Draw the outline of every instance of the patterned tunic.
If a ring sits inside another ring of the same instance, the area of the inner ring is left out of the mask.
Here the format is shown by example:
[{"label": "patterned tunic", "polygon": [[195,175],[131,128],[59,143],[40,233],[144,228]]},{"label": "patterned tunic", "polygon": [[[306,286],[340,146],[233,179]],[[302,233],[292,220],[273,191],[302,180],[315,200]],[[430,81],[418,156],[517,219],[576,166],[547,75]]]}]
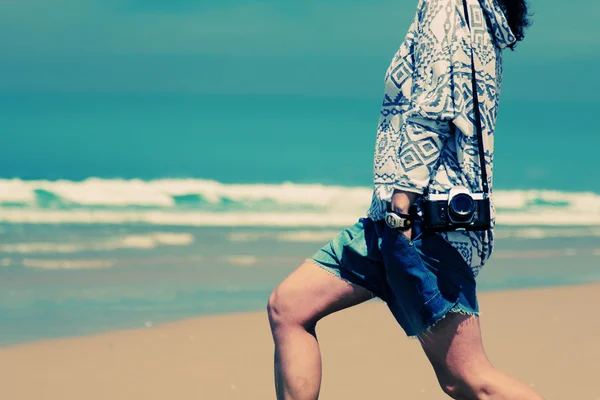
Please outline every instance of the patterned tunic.
[{"label": "patterned tunic", "polygon": [[[471,45],[474,53],[489,186],[492,191],[492,177],[494,134],[502,76],[502,50],[516,41],[502,9],[494,0],[468,0],[471,32],[466,24],[462,0],[420,0],[416,17],[404,41],[392,60],[385,77],[385,94],[378,125],[374,163],[374,195],[368,216],[375,220],[383,220],[387,205],[396,189],[422,194],[427,187],[430,193],[446,193],[452,186],[464,186],[474,192],[482,192],[481,174],[473,109],[472,92]],[[493,246],[493,234],[491,230],[484,232],[450,232],[440,234],[458,250],[476,275],[489,257]],[[492,225],[495,213],[492,205]]]}]

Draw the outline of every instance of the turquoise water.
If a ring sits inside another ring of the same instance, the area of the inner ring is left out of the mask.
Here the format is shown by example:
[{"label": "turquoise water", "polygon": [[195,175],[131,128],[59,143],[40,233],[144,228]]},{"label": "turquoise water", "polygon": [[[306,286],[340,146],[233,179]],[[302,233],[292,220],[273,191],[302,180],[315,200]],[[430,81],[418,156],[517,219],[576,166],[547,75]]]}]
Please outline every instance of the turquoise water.
[{"label": "turquoise water", "polygon": [[[255,96],[181,95],[20,94],[0,96],[0,117],[8,144],[0,161],[0,176],[30,179],[59,179],[80,180],[89,177],[114,178],[198,178],[230,183],[278,183],[285,182],[369,186],[372,178],[372,154],[380,100],[376,98],[355,99],[307,98],[284,96]],[[541,189],[600,192],[600,180],[594,176],[597,167],[596,153],[600,140],[594,120],[600,102],[542,102],[507,100],[501,106],[497,130],[494,185],[498,189]]]},{"label": "turquoise water", "polygon": [[[0,225],[0,346],[4,346],[47,338],[93,334],[116,329],[148,328],[163,322],[201,315],[257,310],[264,310],[269,293],[280,281],[335,233],[335,228],[304,228],[234,227],[228,228],[206,227],[156,227],[125,225],[12,225]],[[600,271],[597,266],[600,255],[600,231],[596,228],[498,228],[499,241],[492,259],[477,279],[480,291],[586,283],[600,281]]]}]

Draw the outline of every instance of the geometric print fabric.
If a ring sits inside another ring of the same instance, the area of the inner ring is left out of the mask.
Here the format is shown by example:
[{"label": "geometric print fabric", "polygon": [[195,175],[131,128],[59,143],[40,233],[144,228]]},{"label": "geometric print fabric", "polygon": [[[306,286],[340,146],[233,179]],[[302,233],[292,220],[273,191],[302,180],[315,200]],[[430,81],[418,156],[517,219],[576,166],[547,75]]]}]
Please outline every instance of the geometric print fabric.
[{"label": "geometric print fabric", "polygon": [[[416,16],[385,74],[385,91],[377,130],[374,161],[374,193],[368,216],[375,220],[383,220],[388,203],[395,189],[419,193],[427,189],[431,193],[444,193],[454,186],[464,186],[474,192],[482,191],[481,172],[474,118],[472,89],[471,48],[475,59],[477,85],[489,188],[492,189],[494,131],[502,79],[502,50],[516,41],[503,11],[495,0],[467,0],[471,29],[466,24],[462,0],[422,0],[418,3]],[[493,230],[485,232],[449,232],[440,234],[458,250],[476,275],[491,253],[493,242]]]}]

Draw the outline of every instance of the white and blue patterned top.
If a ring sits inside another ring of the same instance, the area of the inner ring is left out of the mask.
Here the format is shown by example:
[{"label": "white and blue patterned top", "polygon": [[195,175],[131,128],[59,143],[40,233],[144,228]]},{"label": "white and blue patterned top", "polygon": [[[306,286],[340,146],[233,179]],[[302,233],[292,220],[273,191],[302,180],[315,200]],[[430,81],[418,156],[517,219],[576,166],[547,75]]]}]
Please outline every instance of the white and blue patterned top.
[{"label": "white and blue patterned top", "polygon": [[[383,220],[387,205],[396,189],[422,194],[427,187],[430,193],[446,193],[452,186],[464,186],[475,192],[482,192],[481,174],[473,109],[471,51],[473,47],[490,191],[492,187],[493,142],[502,76],[502,50],[514,43],[515,39],[502,9],[494,0],[467,0],[471,29],[466,25],[462,0],[420,0],[416,16],[404,41],[395,55],[385,77],[385,94],[378,127],[374,163],[374,197],[368,216],[375,220]],[[450,232],[441,235],[461,253],[476,275],[489,256],[493,245],[493,235],[492,230],[485,232]],[[492,206],[492,219],[495,214]]]}]

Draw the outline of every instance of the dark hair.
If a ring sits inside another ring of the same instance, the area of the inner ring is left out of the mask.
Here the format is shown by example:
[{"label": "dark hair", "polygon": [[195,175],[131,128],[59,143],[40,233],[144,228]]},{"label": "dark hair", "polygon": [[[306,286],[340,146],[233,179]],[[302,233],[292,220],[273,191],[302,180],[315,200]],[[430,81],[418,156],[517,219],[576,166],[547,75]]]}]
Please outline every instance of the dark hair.
[{"label": "dark hair", "polygon": [[[528,13],[528,5],[526,0],[497,0],[503,9],[508,21],[508,23],[517,41],[522,41],[524,38],[524,30],[532,24],[530,17],[533,15]],[[517,43],[516,43],[511,46],[513,50]]]}]

